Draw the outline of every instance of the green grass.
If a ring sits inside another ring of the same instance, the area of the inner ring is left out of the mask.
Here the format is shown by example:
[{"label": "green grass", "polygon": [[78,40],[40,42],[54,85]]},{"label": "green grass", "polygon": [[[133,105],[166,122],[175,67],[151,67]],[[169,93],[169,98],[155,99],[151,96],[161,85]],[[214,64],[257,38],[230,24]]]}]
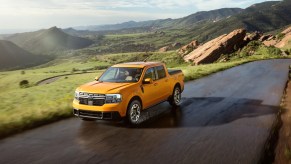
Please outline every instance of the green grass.
[{"label": "green grass", "polygon": [[53,120],[60,118],[71,116],[71,104],[73,99],[74,89],[78,86],[89,81],[93,81],[95,76],[100,75],[98,73],[86,74],[68,76],[68,78],[62,78],[50,84],[46,85],[37,86],[21,89],[18,87],[2,93],[0,96],[1,101],[0,106],[1,111],[0,120],[1,120],[0,127],[0,136],[8,134],[14,132],[15,130],[20,131],[27,128],[35,126],[37,124]]},{"label": "green grass", "polygon": [[233,67],[238,65],[252,61],[254,60],[241,60],[239,61],[234,61],[222,63],[218,63],[208,64],[195,66],[177,67],[182,70],[185,76],[185,81],[194,80],[211,74],[217,72]]},{"label": "green grass", "polygon": [[155,51],[162,47],[173,44],[178,42],[182,44],[187,44],[194,39],[191,34],[195,31],[187,29],[188,30],[174,29],[166,29],[161,31],[155,32],[134,33],[128,34],[108,34],[106,35],[94,45],[90,46],[90,47],[78,50],[74,50],[75,54],[91,55],[98,54],[108,54],[119,53],[138,52]]},{"label": "green grass", "polygon": [[187,65],[189,64],[185,63],[183,59],[174,51],[171,51],[167,52],[162,52],[164,53],[158,52],[143,52],[127,53],[123,53],[104,55],[99,55],[95,57],[95,60],[98,61],[113,64],[121,63],[125,62],[144,61],[158,61],[163,62],[170,68],[179,66],[183,65]]}]

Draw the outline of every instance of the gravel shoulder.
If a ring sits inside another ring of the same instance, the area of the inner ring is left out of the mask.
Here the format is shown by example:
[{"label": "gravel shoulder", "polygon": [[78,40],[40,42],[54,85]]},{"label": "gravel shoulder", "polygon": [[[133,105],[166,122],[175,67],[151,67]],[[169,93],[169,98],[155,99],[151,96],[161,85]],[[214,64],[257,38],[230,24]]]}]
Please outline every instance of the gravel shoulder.
[{"label": "gravel shoulder", "polygon": [[281,118],[282,122],[282,126],[280,130],[278,143],[276,148],[275,164],[291,164],[291,80],[289,80],[289,82],[287,84],[285,98],[284,96],[283,102]]}]

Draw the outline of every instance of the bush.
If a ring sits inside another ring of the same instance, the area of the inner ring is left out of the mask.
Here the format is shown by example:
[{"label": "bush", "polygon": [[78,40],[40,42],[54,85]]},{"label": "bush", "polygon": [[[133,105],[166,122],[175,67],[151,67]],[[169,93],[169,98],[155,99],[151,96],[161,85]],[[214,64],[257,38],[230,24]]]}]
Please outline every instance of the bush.
[{"label": "bush", "polygon": [[282,53],[280,49],[273,46],[269,46],[271,47],[268,47],[268,53],[271,55],[280,56]]},{"label": "bush", "polygon": [[79,71],[79,69],[74,68],[73,67],[71,72],[73,73]]},{"label": "bush", "polygon": [[247,44],[248,45],[244,47],[239,54],[240,57],[243,58],[249,56],[254,55],[254,53],[258,50],[261,45],[261,42],[257,41],[251,41],[251,42]]},{"label": "bush", "polygon": [[19,85],[21,88],[25,88],[29,87],[29,81],[27,80],[24,80],[20,81]]},{"label": "bush", "polygon": [[277,33],[277,38],[278,40],[282,40],[284,38],[285,34],[281,33],[279,33],[278,35]]},{"label": "bush", "polygon": [[95,65],[94,70],[98,70],[107,69],[108,67],[109,66],[104,66],[100,65],[102,66],[96,66]]}]

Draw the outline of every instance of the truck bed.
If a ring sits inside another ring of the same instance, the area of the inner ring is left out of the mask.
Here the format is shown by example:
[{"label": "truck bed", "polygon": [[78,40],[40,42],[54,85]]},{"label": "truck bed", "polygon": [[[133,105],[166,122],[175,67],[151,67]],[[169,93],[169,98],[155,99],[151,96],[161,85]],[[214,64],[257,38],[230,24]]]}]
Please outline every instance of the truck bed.
[{"label": "truck bed", "polygon": [[168,68],[168,73],[171,75],[177,74],[183,72],[181,70],[173,69],[169,70]]}]

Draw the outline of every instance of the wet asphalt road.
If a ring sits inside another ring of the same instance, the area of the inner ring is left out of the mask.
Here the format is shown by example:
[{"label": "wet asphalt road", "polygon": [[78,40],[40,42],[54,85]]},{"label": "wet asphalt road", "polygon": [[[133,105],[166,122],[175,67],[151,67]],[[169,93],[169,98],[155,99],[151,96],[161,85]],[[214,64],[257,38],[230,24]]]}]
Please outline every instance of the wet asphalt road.
[{"label": "wet asphalt road", "polygon": [[276,117],[288,74],[288,67],[291,61],[281,59],[255,62],[236,67],[198,80],[187,83],[183,95],[183,101],[180,108],[174,109],[167,103],[163,103],[143,113],[145,121],[139,128],[133,128],[121,122],[108,122],[104,121],[90,122],[85,122],[75,118],[68,119],[44,126],[4,139],[0,141],[0,164],[17,163],[141,163],[242,163],[257,163],[259,159],[273,123]]}]

